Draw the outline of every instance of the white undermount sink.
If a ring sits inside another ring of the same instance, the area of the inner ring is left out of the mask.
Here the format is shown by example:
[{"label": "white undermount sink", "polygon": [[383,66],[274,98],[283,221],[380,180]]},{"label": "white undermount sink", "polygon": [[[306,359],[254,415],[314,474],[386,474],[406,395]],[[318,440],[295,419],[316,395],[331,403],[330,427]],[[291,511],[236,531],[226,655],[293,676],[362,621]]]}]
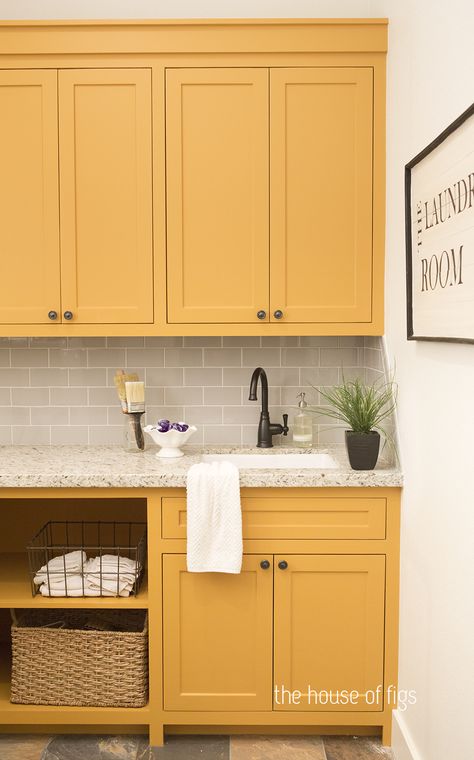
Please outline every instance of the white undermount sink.
[{"label": "white undermount sink", "polygon": [[323,452],[319,453],[291,454],[204,454],[201,459],[202,462],[218,462],[227,461],[233,463],[240,469],[285,469],[289,468],[298,469],[334,469],[339,467],[337,463],[328,453]]}]

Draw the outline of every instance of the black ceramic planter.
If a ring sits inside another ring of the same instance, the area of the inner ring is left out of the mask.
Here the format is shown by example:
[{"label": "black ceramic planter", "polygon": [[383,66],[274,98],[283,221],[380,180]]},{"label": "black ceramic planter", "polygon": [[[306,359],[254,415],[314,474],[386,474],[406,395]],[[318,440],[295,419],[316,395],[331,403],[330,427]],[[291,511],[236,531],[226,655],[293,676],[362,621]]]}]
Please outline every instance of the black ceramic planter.
[{"label": "black ceramic planter", "polygon": [[355,470],[370,470],[374,469],[378,458],[380,443],[380,434],[376,431],[371,431],[368,433],[355,432],[351,430],[345,430],[345,438],[347,451],[351,467]]}]

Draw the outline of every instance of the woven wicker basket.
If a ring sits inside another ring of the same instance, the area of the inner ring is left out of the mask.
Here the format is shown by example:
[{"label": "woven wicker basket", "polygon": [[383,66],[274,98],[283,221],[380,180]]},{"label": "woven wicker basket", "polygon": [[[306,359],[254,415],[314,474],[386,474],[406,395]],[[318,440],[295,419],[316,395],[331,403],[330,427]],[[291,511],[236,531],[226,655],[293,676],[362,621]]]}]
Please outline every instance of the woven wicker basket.
[{"label": "woven wicker basket", "polygon": [[[80,706],[143,707],[148,701],[148,637],[145,610],[119,610],[83,611],[63,610],[27,610],[12,626],[12,659],[11,702],[25,704],[65,705]],[[82,630],[78,629],[93,613],[98,620],[118,630]],[[59,620],[65,627],[53,627]]]}]

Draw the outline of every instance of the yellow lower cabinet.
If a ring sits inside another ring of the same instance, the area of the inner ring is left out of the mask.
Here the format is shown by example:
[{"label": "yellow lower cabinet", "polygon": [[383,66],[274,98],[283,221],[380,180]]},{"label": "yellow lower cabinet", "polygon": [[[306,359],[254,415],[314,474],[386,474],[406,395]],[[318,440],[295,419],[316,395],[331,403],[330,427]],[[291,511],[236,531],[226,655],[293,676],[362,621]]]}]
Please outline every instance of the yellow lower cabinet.
[{"label": "yellow lower cabinet", "polygon": [[378,711],[383,710],[385,570],[385,557],[380,555],[282,555],[274,557],[275,575],[274,598],[274,665],[275,683],[274,710],[325,711]]},{"label": "yellow lower cabinet", "polygon": [[[215,573],[189,573],[186,569],[186,556],[181,554],[165,554],[163,558],[164,693],[164,710],[244,711],[272,710],[272,623],[273,589],[272,557],[257,555],[244,555],[242,571],[239,575]],[[259,564],[267,559],[270,565],[265,569]]]}]

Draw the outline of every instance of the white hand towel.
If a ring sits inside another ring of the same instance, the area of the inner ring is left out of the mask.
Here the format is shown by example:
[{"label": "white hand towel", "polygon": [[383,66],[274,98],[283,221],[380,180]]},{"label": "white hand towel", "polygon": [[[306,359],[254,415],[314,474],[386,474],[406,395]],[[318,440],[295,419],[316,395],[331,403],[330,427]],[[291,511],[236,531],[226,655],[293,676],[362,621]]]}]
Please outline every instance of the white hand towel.
[{"label": "white hand towel", "polygon": [[243,546],[242,539],[242,521],[240,500],[239,473],[237,468],[229,462],[197,463],[189,469],[187,477],[187,567],[189,572],[217,572],[237,574],[241,572]]}]

